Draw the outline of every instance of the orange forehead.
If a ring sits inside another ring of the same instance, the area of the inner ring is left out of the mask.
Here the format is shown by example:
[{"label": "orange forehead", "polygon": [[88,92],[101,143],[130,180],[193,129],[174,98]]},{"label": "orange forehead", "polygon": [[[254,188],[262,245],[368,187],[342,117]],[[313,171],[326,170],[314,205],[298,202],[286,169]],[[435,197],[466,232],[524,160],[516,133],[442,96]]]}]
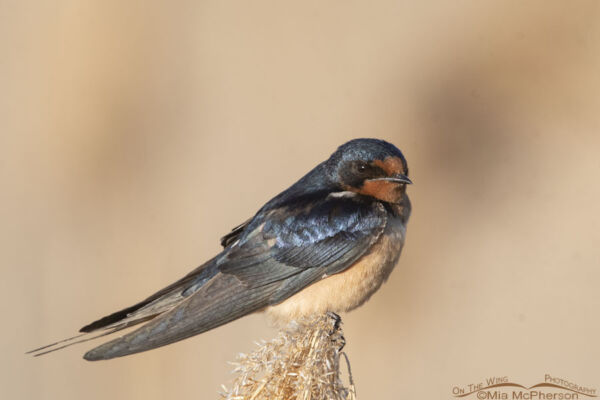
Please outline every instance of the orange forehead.
[{"label": "orange forehead", "polygon": [[376,160],[372,162],[372,164],[384,170],[386,174],[390,176],[396,174],[406,174],[406,166],[404,160],[398,157],[391,156],[386,158],[383,160]]}]

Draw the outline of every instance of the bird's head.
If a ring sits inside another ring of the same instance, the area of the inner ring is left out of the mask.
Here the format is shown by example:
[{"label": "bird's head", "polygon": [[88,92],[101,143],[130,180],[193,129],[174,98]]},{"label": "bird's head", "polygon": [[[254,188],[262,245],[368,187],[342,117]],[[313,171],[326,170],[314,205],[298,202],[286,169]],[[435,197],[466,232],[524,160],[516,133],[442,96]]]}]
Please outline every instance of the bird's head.
[{"label": "bird's head", "polygon": [[373,197],[379,200],[392,203],[399,203],[402,199],[406,189],[406,185],[412,183],[408,176],[407,162],[399,149],[386,141],[375,139],[355,139],[340,146],[327,162],[334,179],[340,186],[342,190]]}]

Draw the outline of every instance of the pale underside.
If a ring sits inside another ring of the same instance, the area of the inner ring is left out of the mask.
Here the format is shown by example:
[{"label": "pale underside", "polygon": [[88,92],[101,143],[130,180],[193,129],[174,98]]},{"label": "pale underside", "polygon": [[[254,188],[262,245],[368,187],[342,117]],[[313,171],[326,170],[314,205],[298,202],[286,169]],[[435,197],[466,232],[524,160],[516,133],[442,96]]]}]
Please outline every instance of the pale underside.
[{"label": "pale underside", "polygon": [[268,316],[278,323],[283,324],[303,317],[330,312],[340,313],[349,311],[358,307],[370,298],[387,279],[398,261],[405,237],[405,226],[397,219],[393,219],[388,222],[384,232],[370,250],[352,266],[343,272],[329,276],[327,276],[277,305],[265,308]]}]

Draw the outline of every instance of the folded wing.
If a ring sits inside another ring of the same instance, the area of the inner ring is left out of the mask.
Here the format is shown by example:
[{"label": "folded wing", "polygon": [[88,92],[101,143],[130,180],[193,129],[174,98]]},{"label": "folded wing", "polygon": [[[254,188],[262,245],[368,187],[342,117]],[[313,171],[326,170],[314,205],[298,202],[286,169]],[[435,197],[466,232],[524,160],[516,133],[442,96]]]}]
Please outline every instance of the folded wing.
[{"label": "folded wing", "polygon": [[330,197],[313,200],[300,200],[270,209],[263,209],[249,222],[243,225],[243,230],[235,230],[234,240],[229,239],[223,252],[208,263],[166,288],[137,305],[110,315],[85,327],[86,331],[112,328],[135,321],[153,319],[136,330],[93,349],[84,356],[88,360],[108,359],[144,351],[172,343],[209,330],[270,305],[277,304],[318,280],[348,268],[369,249],[383,231],[387,222],[385,210],[381,204],[364,201],[360,198]]}]

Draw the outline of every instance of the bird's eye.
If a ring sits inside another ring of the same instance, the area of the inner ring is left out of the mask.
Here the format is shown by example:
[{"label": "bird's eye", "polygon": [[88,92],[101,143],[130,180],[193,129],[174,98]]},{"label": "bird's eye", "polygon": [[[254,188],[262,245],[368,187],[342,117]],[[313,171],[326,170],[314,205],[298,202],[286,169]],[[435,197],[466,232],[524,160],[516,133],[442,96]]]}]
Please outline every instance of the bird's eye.
[{"label": "bird's eye", "polygon": [[357,171],[361,173],[364,173],[367,169],[367,165],[363,163],[359,163],[357,166]]}]

